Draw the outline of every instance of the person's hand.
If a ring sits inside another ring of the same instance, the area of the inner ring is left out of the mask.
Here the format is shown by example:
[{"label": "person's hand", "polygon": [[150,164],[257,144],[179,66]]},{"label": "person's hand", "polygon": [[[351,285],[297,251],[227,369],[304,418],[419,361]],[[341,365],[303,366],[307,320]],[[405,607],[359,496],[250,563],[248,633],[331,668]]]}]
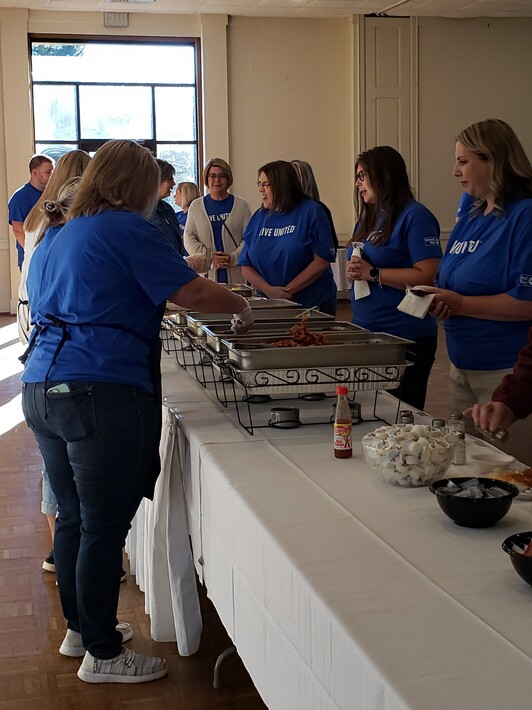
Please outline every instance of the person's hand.
[{"label": "person's hand", "polygon": [[435,287],[424,286],[423,288],[426,292],[436,294],[429,311],[436,319],[441,320],[447,319],[454,315],[459,315],[462,307],[464,297],[460,294],[456,292]]},{"label": "person's hand", "polygon": [[476,404],[463,412],[464,415],[471,416],[475,424],[482,429],[491,432],[495,432],[501,429],[506,430],[513,424],[515,417],[511,409],[502,402],[495,402],[491,401],[485,404]]},{"label": "person's hand", "polygon": [[283,299],[290,299],[292,295],[291,290],[286,288],[282,286],[270,286],[265,292],[268,298]]},{"label": "person's hand", "polygon": [[241,334],[245,333],[254,322],[253,312],[250,306],[246,306],[241,312],[237,314],[233,314],[233,318],[231,321],[231,327],[232,331],[236,334]]},{"label": "person's hand", "polygon": [[369,281],[372,280],[369,273],[372,267],[371,264],[363,259],[354,255],[353,254],[346,268],[346,273],[347,277],[350,281],[361,280]]},{"label": "person's hand", "polygon": [[221,269],[230,267],[230,254],[222,251],[212,251],[212,256],[213,264],[216,269]]},{"label": "person's hand", "polygon": [[185,256],[184,259],[191,268],[198,273],[205,273],[209,271],[210,265],[209,261],[205,254],[198,253],[200,254],[196,254]]}]

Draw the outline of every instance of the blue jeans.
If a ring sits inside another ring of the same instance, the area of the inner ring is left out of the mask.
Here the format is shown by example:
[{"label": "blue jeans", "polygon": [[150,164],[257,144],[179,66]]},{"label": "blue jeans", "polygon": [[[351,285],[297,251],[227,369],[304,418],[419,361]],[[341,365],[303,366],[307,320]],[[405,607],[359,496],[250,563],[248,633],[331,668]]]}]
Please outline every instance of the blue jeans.
[{"label": "blue jeans", "polygon": [[[122,562],[122,548],[132,520],[144,494],[152,467],[153,457],[158,448],[157,405],[153,395],[133,386],[100,382],[70,382],[73,391],[45,396],[43,383],[24,384],[22,400],[24,416],[38,443],[58,506],[54,545],[54,556],[62,609],[69,628],[81,633],[84,646],[94,657],[101,659],[113,658],[121,652],[122,636],[115,630]],[[49,382],[48,388],[57,383]]]}]

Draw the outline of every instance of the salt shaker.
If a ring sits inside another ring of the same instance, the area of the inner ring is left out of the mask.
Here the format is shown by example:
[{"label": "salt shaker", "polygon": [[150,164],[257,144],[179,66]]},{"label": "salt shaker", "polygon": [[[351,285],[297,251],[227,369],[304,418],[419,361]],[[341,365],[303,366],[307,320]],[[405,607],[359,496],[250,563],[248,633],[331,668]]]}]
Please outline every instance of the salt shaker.
[{"label": "salt shaker", "polygon": [[411,410],[401,410],[399,414],[399,423],[402,424],[414,424],[415,422],[414,416]]},{"label": "salt shaker", "polygon": [[451,413],[449,417],[448,428],[448,433],[454,435],[454,447],[453,451],[452,464],[459,465],[464,465],[466,461],[465,424],[461,413]]}]

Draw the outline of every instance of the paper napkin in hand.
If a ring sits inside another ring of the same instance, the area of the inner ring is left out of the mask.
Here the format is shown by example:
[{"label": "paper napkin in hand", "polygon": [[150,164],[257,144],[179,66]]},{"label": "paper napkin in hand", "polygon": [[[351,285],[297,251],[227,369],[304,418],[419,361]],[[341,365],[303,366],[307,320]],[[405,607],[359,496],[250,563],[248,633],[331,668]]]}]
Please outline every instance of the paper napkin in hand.
[{"label": "paper napkin in hand", "polygon": [[413,289],[407,287],[405,296],[397,307],[401,311],[412,316],[422,319],[427,315],[431,304],[435,296],[435,293],[426,293],[421,296],[419,292],[424,290],[425,286],[417,286]]},{"label": "paper napkin in hand", "polygon": [[[371,291],[370,287],[367,281],[363,280],[355,280],[353,284],[354,292],[354,296],[355,300],[357,300],[370,295]],[[353,254],[361,259],[361,250],[357,245],[353,250]]]}]

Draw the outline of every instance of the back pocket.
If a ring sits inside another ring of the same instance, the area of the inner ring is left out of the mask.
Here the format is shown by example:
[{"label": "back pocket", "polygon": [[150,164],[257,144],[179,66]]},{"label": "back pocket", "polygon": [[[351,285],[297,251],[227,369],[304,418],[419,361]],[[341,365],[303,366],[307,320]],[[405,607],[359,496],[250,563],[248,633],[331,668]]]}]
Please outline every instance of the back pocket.
[{"label": "back pocket", "polygon": [[77,442],[94,437],[98,434],[95,411],[94,394],[92,385],[86,385],[68,392],[61,393],[47,394],[47,404],[48,416],[52,417],[58,430],[63,439],[68,442]]}]

